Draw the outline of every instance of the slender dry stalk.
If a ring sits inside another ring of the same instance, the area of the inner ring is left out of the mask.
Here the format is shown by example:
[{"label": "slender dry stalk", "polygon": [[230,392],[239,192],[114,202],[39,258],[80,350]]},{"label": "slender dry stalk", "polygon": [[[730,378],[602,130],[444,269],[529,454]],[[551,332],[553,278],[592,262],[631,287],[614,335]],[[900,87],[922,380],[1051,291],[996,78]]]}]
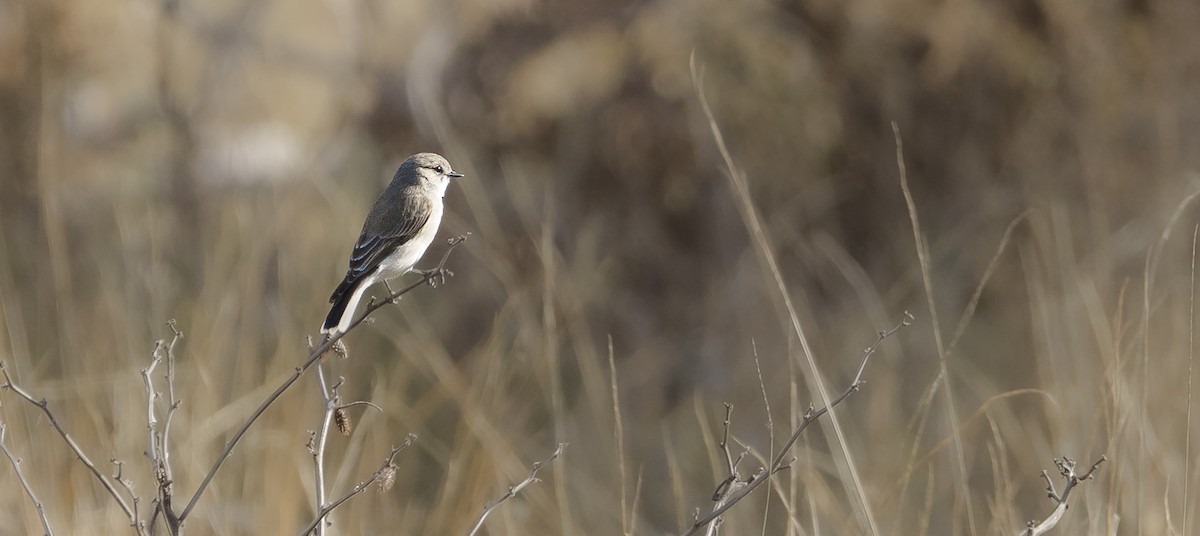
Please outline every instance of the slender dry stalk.
[{"label": "slender dry stalk", "polygon": [[[901,507],[901,522],[904,512],[903,507],[909,487],[910,480],[916,468],[917,458],[928,421],[933,400],[941,386],[941,376],[939,371],[917,402],[914,413],[905,429],[905,437],[911,439],[911,444],[904,469],[903,476],[896,485],[899,492],[897,502]],[[885,506],[890,496],[886,496],[883,505]]]},{"label": "slender dry stalk", "polygon": [[918,529],[916,534],[929,534],[928,529],[932,516],[934,498],[935,472],[931,465],[927,471],[927,484],[923,504],[918,517]]},{"label": "slender dry stalk", "polygon": [[[543,353],[548,365],[547,375],[550,385],[551,408],[554,424],[555,438],[558,443],[565,443],[567,439],[567,414],[562,381],[562,368],[558,347],[560,337],[555,298],[558,294],[556,284],[558,271],[554,249],[554,222],[556,206],[553,200],[551,190],[547,189],[543,198],[543,219],[540,231],[540,259],[542,267],[542,281],[541,312],[544,330],[543,337]],[[553,483],[559,511],[560,528],[565,534],[574,524],[571,516],[570,503],[566,486],[567,468],[562,466]],[[622,516],[624,516],[624,503],[622,503]],[[622,478],[622,491],[624,491],[624,479]]]},{"label": "slender dry stalk", "polygon": [[948,370],[948,354],[943,342],[940,324],[935,303],[928,246],[922,231],[914,199],[909,188],[903,154],[902,140],[896,123],[892,122],[900,184],[911,222],[925,293],[930,314],[930,320],[939,357],[939,366],[944,383],[949,425],[954,432],[954,448],[955,460],[958,472],[961,498],[965,503],[969,528],[972,535],[977,534],[973,505],[970,496],[962,439],[959,433],[958,416],[952,389],[952,383]]},{"label": "slender dry stalk", "polygon": [[5,442],[5,437],[7,429],[6,425],[0,421],[0,449],[8,459],[26,495],[33,504],[43,528],[45,536],[53,536],[53,531],[49,522],[43,502],[39,500],[28,481],[22,470],[21,465],[22,460],[12,454]]},{"label": "slender dry stalk", "polygon": [[610,379],[612,403],[614,418],[614,438],[617,450],[620,490],[622,533],[626,535],[631,534],[630,521],[627,513],[628,505],[626,491],[626,463],[624,451],[624,437],[618,390],[617,375],[615,364],[612,337],[608,335],[608,362],[610,370]]},{"label": "slender dry stalk", "polygon": [[[663,440],[662,444],[667,466],[675,508],[675,517],[677,521],[684,519],[686,509],[685,504],[682,479],[683,481],[682,472],[679,464],[678,457],[671,440],[671,435],[665,423],[662,424],[661,431]],[[678,527],[682,530],[682,524]]]},{"label": "slender dry stalk", "polygon": [[[883,504],[887,504],[902,491],[915,470],[931,462],[935,456],[953,444],[953,439],[956,432],[952,431],[939,441],[920,458],[909,463],[905,468],[905,472],[889,492],[884,495]],[[1017,389],[994,395],[983,401],[975,411],[965,418],[959,426],[959,432],[984,416],[991,405],[1009,398],[1031,394],[1040,395],[1056,405],[1051,394],[1044,390],[1028,388],[1024,389]]]},{"label": "slender dry stalk", "polygon": [[637,533],[638,507],[641,495],[642,486],[644,481],[644,467],[639,466],[632,503],[630,507],[630,525],[627,534],[632,535]]},{"label": "slender dry stalk", "polygon": [[1191,255],[1189,297],[1188,365],[1187,370],[1187,397],[1186,412],[1183,485],[1183,533],[1189,534],[1190,505],[1189,498],[1190,483],[1191,477],[1190,462],[1192,457],[1190,448],[1192,421],[1192,387],[1195,323],[1195,286],[1197,239],[1200,234],[1200,224],[1194,226]]},{"label": "slender dry stalk", "polygon": [[551,456],[544,460],[539,461],[532,464],[528,476],[521,482],[509,488],[507,492],[496,499],[486,504],[479,518],[468,535],[473,536],[479,531],[488,516],[502,503],[514,497],[526,487],[532,484],[540,481],[537,477],[537,473],[544,467],[560,457],[567,443],[559,443],[556,449]]},{"label": "slender dry stalk", "polygon": [[[768,459],[774,457],[775,441],[773,421],[773,417],[758,355],[756,343],[752,339],[751,343],[757,377],[764,404],[769,445],[768,454]],[[762,531],[765,536],[766,525],[770,509],[770,501],[764,501],[762,521]],[[769,489],[774,488],[781,496],[782,501],[786,505],[788,499],[772,480],[769,484]]]},{"label": "slender dry stalk", "polygon": [[[1174,226],[1185,210],[1200,194],[1199,190],[1188,195],[1178,204],[1165,225],[1159,239],[1147,254],[1144,264],[1141,334],[1141,385],[1140,418],[1142,422],[1150,422],[1148,414],[1150,345],[1149,326],[1151,314],[1150,297],[1162,252],[1169,239]],[[1136,511],[1138,516],[1137,533],[1141,534],[1143,524],[1142,520],[1143,490],[1143,476],[1146,471],[1146,433],[1148,426],[1139,426],[1138,431],[1139,440],[1138,447],[1138,455],[1139,465],[1137,473]]]},{"label": "slender dry stalk", "polygon": [[1027,209],[1014,218],[1007,226],[994,253],[970,298],[959,320],[947,349],[948,353],[953,353],[972,318],[980,300],[984,289],[992,276],[1017,226],[1029,216],[1031,210]]},{"label": "slender dry stalk", "polygon": [[[1025,210],[1009,222],[984,272],[974,290],[960,318],[948,348],[948,352],[953,353],[972,318],[980,300],[983,292],[991,278],[1017,226],[1028,218],[1030,211]],[[905,476],[900,486],[900,497],[898,503],[903,505],[907,491],[907,482],[914,469],[920,440],[923,435],[932,401],[943,381],[944,370],[940,369],[938,374],[918,401],[917,408],[906,429],[912,442],[905,471]]]}]

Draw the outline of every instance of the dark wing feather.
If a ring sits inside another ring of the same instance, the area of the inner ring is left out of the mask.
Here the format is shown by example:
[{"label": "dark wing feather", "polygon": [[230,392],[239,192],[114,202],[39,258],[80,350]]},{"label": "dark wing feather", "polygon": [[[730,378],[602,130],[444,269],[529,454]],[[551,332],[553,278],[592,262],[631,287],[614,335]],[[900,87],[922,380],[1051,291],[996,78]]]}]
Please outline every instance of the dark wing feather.
[{"label": "dark wing feather", "polygon": [[360,280],[375,272],[383,261],[400,246],[408,242],[426,225],[432,212],[433,204],[425,195],[402,195],[398,206],[383,208],[380,203],[387,203],[392,200],[381,199],[372,210],[366,221],[362,232],[351,254],[348,270],[344,280],[331,296],[330,303],[335,303],[344,294],[355,288]]}]

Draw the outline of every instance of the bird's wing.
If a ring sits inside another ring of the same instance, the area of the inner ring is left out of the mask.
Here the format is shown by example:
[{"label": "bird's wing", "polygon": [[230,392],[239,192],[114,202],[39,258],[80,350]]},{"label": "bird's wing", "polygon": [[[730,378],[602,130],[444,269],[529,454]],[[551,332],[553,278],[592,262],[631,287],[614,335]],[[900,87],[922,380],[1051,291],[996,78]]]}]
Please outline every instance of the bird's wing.
[{"label": "bird's wing", "polygon": [[[344,287],[351,288],[362,278],[374,272],[385,259],[399,247],[408,242],[426,225],[433,211],[433,203],[425,196],[411,196],[404,199],[404,207],[397,207],[388,214],[375,218],[369,218],[352,252],[345,280],[338,290]],[[331,303],[336,300],[340,292],[336,290],[331,298]]]}]

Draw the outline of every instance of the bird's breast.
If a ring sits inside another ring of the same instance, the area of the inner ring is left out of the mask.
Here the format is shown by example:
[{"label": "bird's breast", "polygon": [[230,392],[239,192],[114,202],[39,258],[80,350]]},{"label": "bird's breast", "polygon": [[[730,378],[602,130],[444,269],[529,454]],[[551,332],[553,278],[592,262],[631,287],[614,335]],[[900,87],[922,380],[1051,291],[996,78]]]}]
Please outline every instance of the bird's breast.
[{"label": "bird's breast", "polygon": [[436,236],[443,213],[443,206],[439,198],[433,204],[430,216],[424,226],[407,242],[396,248],[380,265],[380,275],[385,279],[390,279],[404,274],[411,270],[421,258]]}]

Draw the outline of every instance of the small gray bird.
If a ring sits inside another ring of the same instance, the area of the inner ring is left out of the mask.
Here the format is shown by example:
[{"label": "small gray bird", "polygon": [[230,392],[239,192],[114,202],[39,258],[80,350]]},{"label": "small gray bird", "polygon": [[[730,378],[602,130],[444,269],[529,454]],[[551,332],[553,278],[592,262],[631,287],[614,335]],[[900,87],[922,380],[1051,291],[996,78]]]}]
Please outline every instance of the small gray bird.
[{"label": "small gray bird", "polygon": [[331,308],[321,330],[323,334],[332,335],[345,332],[352,321],[355,310],[365,290],[376,282],[389,280],[409,272],[435,238],[443,213],[443,198],[451,178],[458,178],[464,175],[453,170],[445,157],[432,153],[419,153],[409,157],[400,165],[391,182],[378,198],[366,218],[360,235],[353,249],[345,278],[330,297]]}]

